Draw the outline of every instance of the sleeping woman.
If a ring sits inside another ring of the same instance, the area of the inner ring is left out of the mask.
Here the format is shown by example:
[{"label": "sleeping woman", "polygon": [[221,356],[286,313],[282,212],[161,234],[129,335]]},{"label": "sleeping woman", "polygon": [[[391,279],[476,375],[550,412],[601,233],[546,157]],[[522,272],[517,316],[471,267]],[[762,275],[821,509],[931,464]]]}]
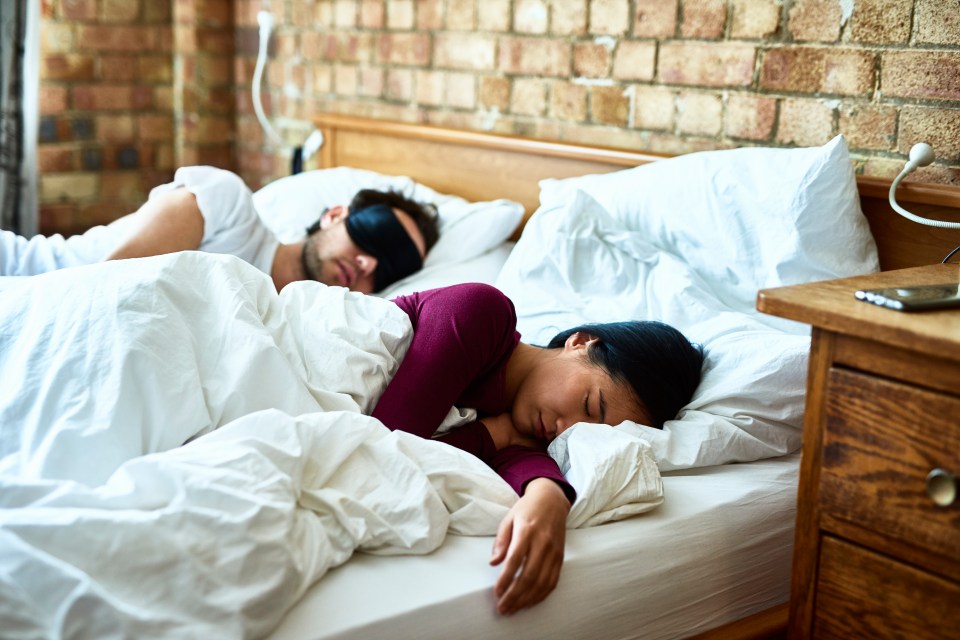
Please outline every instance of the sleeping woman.
[{"label": "sleeping woman", "polygon": [[480,284],[464,284],[412,294],[393,301],[409,315],[414,331],[411,346],[372,414],[388,427],[430,438],[453,406],[475,408],[480,420],[454,429],[438,439],[476,455],[500,474],[521,497],[498,527],[490,564],[504,564],[494,589],[500,614],[509,614],[542,601],[557,584],[563,560],[566,518],[576,494],[546,451],[547,444],[574,424],[582,422],[616,425],[628,420],[659,428],[689,402],[700,380],[704,352],[671,326],[656,322],[627,322],[585,325],[559,333],[545,348],[524,344],[516,330],[517,317],[512,302],[495,288]]}]

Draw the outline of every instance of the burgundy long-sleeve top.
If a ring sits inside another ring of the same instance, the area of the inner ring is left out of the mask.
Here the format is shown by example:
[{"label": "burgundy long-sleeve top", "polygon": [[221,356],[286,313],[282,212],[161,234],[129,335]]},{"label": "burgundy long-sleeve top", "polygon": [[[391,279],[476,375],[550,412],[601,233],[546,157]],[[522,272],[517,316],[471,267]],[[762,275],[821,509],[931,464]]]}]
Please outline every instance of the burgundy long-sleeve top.
[{"label": "burgundy long-sleeve top", "polygon": [[563,477],[556,463],[545,451],[516,446],[497,450],[481,418],[502,414],[510,409],[506,388],[506,364],[520,340],[513,303],[497,289],[488,285],[473,283],[430,290],[396,298],[392,301],[407,313],[413,326],[413,340],[398,369],[372,414],[392,430],[401,430],[430,439],[452,406],[477,409],[479,420],[451,430],[439,439],[478,457],[489,465],[521,495],[528,481],[540,477],[550,478],[560,485],[572,503],[576,492]]}]

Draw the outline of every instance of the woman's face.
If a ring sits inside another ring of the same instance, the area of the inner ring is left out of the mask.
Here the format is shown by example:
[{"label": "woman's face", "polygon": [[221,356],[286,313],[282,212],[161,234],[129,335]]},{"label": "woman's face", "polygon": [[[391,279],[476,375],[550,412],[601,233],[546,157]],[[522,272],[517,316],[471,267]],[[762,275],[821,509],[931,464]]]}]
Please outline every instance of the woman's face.
[{"label": "woman's face", "polygon": [[579,422],[616,425],[626,420],[648,423],[646,412],[628,385],[615,382],[604,370],[590,362],[587,353],[589,346],[597,338],[579,333],[571,336],[557,355],[537,364],[521,383],[514,401],[511,416],[518,431],[546,443],[551,441],[568,428]]}]

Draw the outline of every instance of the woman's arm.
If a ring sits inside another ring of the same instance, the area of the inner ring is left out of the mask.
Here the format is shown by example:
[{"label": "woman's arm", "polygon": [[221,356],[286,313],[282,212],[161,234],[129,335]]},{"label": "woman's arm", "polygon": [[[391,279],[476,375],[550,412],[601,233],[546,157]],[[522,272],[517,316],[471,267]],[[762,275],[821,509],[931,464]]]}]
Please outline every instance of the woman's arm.
[{"label": "woman's arm", "polygon": [[186,250],[198,250],[203,238],[204,228],[204,219],[201,213],[194,194],[182,187],[169,193],[150,199],[134,214],[137,225],[133,235],[120,244],[106,259],[110,260],[152,256]]},{"label": "woman's arm", "polygon": [[570,501],[558,484],[547,478],[536,478],[528,483],[524,494],[510,510],[499,526],[492,553],[491,565],[503,564],[503,568],[495,586],[498,613],[507,615],[540,602],[548,596],[558,583],[564,557],[566,521],[570,508]]}]

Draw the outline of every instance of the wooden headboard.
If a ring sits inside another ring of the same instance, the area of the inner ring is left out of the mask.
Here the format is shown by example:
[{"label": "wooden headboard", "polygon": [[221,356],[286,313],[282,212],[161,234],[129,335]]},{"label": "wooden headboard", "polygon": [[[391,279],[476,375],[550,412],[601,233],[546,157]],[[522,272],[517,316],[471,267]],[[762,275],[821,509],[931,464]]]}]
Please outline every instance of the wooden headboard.
[{"label": "wooden headboard", "polygon": [[[539,197],[538,180],[549,177],[561,178],[618,170],[664,159],[659,155],[406,123],[393,122],[346,115],[322,114],[313,119],[325,137],[320,156],[321,167],[348,166],[393,175],[406,175],[440,192],[461,196],[469,200],[512,199],[523,204],[529,216],[537,209]],[[938,262],[952,249],[960,244],[960,231],[928,227],[907,220],[892,211],[887,201],[888,181],[858,177],[861,204],[877,243],[883,271]],[[906,183],[898,189],[897,197],[902,206],[915,213],[947,221],[960,221],[960,187],[929,184]]]}]

